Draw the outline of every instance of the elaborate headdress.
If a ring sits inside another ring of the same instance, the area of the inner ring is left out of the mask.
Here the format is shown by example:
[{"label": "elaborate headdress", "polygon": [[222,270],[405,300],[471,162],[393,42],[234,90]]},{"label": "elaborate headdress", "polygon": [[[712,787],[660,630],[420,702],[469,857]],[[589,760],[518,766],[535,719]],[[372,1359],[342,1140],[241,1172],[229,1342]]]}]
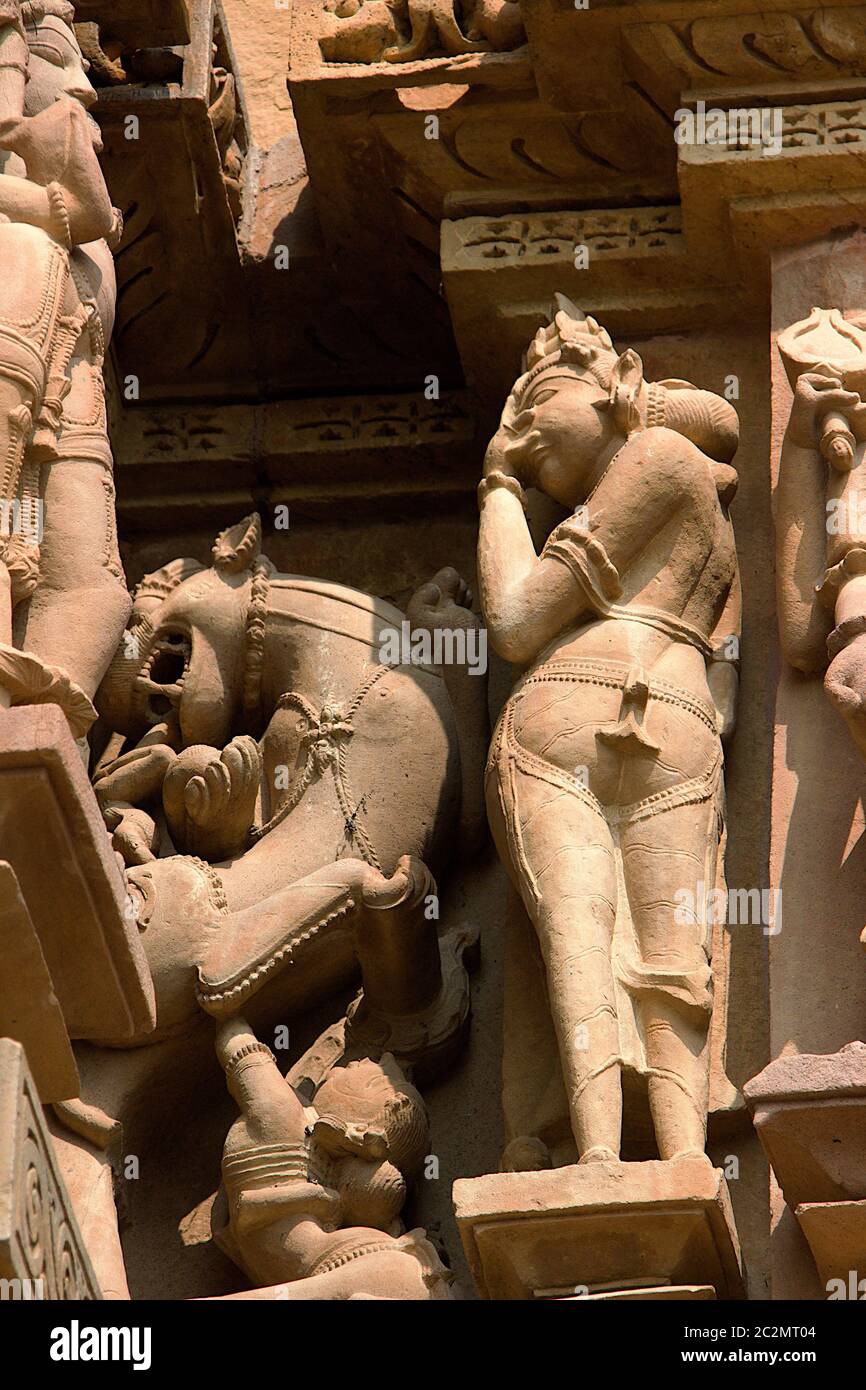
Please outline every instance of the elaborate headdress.
[{"label": "elaborate headdress", "polygon": [[524,371],[514,386],[503,413],[503,424],[508,433],[520,431],[520,415],[527,410],[542,382],[590,377],[606,395],[620,432],[627,436],[642,426],[664,426],[683,434],[712,459],[726,463],[734,456],[738,442],[738,418],[732,406],[717,394],[696,388],[691,382],[673,379],[644,384],[642,361],[632,349],[618,354],[606,329],[563,295],[556,294],[549,324],[539,329],[524,358]]},{"label": "elaborate headdress", "polygon": [[71,27],[75,21],[75,13],[73,5],[66,0],[25,0],[20,5],[22,19],[26,25],[38,25],[45,17],[52,15],[61,19]]}]

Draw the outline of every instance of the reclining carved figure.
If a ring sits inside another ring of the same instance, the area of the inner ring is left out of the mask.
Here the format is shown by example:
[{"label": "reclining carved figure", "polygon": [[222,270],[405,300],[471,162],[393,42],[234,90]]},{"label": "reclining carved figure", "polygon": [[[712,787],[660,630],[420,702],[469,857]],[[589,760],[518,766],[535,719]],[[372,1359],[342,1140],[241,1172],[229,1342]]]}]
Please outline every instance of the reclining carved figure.
[{"label": "reclining carved figure", "polygon": [[[424,1048],[455,1027],[454,979],[443,984],[432,901],[435,888],[429,869],[442,865],[458,832],[464,846],[477,836],[483,813],[471,799],[484,739],[484,684],[459,666],[383,665],[381,633],[400,629],[405,616],[390,605],[340,585],[278,573],[260,551],[260,522],[255,515],[217,538],[212,569],[181,559],[146,578],[136,594],[130,627],[96,698],[105,725],[134,745],[100,764],[94,785],[116,847],[123,855],[157,995],[157,1032],[137,1041],[153,1041],[187,1026],[200,1005],[215,1016],[229,1016],[281,972],[293,1000],[334,987],[360,957],[367,1012],[426,1019]],[[416,628],[477,626],[457,574],[446,569],[409,606]]]}]

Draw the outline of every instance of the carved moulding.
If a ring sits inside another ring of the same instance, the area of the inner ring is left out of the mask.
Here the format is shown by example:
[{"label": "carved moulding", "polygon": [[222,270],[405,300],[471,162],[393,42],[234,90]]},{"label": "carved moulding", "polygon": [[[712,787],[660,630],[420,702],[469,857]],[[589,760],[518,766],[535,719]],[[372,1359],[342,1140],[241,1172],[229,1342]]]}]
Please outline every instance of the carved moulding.
[{"label": "carved moulding", "polygon": [[125,216],[124,235],[116,257],[118,300],[114,347],[121,377],[137,376],[142,399],[229,390],[237,394],[251,368],[249,332],[240,284],[240,257],[237,235],[244,204],[244,168],[249,146],[247,115],[221,5],[215,0],[197,0],[192,9],[191,42],[183,48],[178,80],[140,82],[101,87],[94,113],[102,129],[105,146],[102,163],[113,198]]},{"label": "carved moulding", "polygon": [[866,100],[779,106],[771,110],[770,144],[684,141],[679,147],[678,173],[683,205],[683,227],[692,256],[712,273],[712,266],[733,266],[737,281],[754,302],[764,302],[768,287],[767,257],[770,250],[805,242],[825,234],[840,225],[849,225],[866,205],[866,176],[863,171],[863,156],[866,145]]},{"label": "carved moulding", "polygon": [[686,328],[724,319],[738,302],[736,291],[722,275],[720,265],[708,276],[691,252],[684,233],[681,208],[671,204],[646,207],[524,213],[443,221],[441,232],[442,275],[460,353],[469,381],[488,406],[508,390],[516,361],[544,315],[556,291],[568,289],[581,298],[588,297],[614,330],[661,331]]},{"label": "carved moulding", "polygon": [[438,401],[426,401],[421,393],[331,397],[248,404],[127,409],[114,420],[115,450],[122,481],[118,503],[120,518],[137,527],[157,525],[189,515],[223,517],[227,512],[267,501],[268,506],[303,504],[304,515],[327,514],[337,501],[351,501],[351,507],[379,513],[388,500],[410,495],[441,503],[474,491],[477,453],[472,405],[468,392],[443,390]]},{"label": "carved moulding", "polygon": [[866,79],[863,44],[866,27],[866,7],[857,3],[817,9],[788,2],[782,8],[740,12],[626,24],[622,31],[623,59],[627,71],[671,114],[684,97],[703,95],[735,106],[741,99],[808,99],[812,96],[845,95]]},{"label": "carved moulding", "polygon": [[[724,105],[737,105],[743,97],[810,100],[823,95],[847,95],[864,74],[862,40],[865,8],[857,1],[818,8],[801,0],[771,0],[759,8],[745,0],[721,0],[706,14],[701,5],[672,6],[664,0],[592,5],[584,10],[550,0],[524,0],[521,4],[541,92],[563,109],[574,111],[593,107],[616,109],[639,92],[671,116],[684,96],[716,95]],[[572,58],[577,47],[592,59],[577,66]]]},{"label": "carved moulding", "polygon": [[23,1047],[17,1042],[4,1037],[0,1041],[0,1280],[10,1280],[11,1297],[59,1299],[76,1301],[101,1298],[100,1290],[54,1155],[51,1137],[46,1127],[38,1092],[28,1069]]},{"label": "carved moulding", "polygon": [[861,1270],[866,1241],[866,1044],[855,1042],[830,1055],[803,1055],[779,1057],[745,1085],[744,1092],[759,1138],[788,1205],[796,1217],[814,1257],[820,1278],[829,1292],[832,1280],[840,1280],[847,1290],[850,1271]]}]

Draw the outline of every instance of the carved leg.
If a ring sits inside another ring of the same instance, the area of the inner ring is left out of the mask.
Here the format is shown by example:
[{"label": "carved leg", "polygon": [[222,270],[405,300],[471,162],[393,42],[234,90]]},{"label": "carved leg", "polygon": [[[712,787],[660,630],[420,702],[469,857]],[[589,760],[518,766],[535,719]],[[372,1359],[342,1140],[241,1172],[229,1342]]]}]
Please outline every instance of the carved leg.
[{"label": "carved leg", "polygon": [[26,649],[65,669],[88,696],[93,696],[123,633],[132,606],[119,561],[114,516],[114,491],[110,471],[104,464],[93,461],[65,459],[42,466],[45,524],[40,556],[40,582],[24,613],[19,639]]},{"label": "carved leg", "polygon": [[[347,1038],[352,1051],[391,1051],[407,1064],[449,1056],[468,1014],[468,982],[462,963],[463,940],[452,934],[439,941],[434,914],[430,910],[437,886],[423,863],[406,856],[399,861],[393,877],[387,878],[361,860],[340,860],[271,895],[260,903],[230,915],[200,964],[197,995],[202,1008],[216,1017],[229,1017],[283,969],[300,970],[303,953],[329,925],[343,919],[352,932],[364,993],[350,1011]],[[309,984],[323,983],[320,965]]]},{"label": "carved leg", "polygon": [[[623,860],[631,909],[641,954],[646,987],[638,995],[649,1070],[649,1098],[660,1156],[665,1160],[685,1152],[703,1152],[705,1144],[709,1064],[707,1044],[711,1001],[706,925],[700,910],[704,891],[715,887],[715,865],[717,810],[714,800],[678,807],[622,829]],[[681,890],[692,892],[700,920],[694,923],[677,921]]]},{"label": "carved leg", "polygon": [[462,790],[459,852],[465,858],[471,858],[478,853],[486,837],[486,820],[483,801],[483,772],[489,740],[486,665],[486,648],[481,649],[482,636],[486,640],[480,619],[471,609],[472,595],[456,570],[446,566],[415,593],[407,606],[407,616],[414,631],[457,633],[465,632],[467,657],[471,654],[477,659],[474,667],[467,662],[448,661],[440,668],[455,715],[460,753]]},{"label": "carved leg", "polygon": [[364,860],[347,859],[331,864],[272,894],[267,898],[224,919],[219,934],[202,959],[198,971],[197,997],[202,1009],[216,1017],[227,1017],[237,1012],[249,998],[282,971],[292,966],[307,946],[329,926],[356,912],[371,870]]},{"label": "carved leg", "polygon": [[574,1135],[582,1159],[618,1157],[621,1139],[622,1099],[619,1059],[619,1039],[610,951],[616,911],[616,875],[613,841],[605,820],[588,802],[549,781],[530,775],[513,765],[501,804],[494,796],[489,803],[492,830],[501,854],[512,870],[539,937]]},{"label": "carved leg", "polygon": [[383,52],[383,60],[391,62],[407,62],[428,56],[435,33],[433,19],[428,11],[422,10],[419,14],[410,4],[411,38],[404,44],[387,48]]}]

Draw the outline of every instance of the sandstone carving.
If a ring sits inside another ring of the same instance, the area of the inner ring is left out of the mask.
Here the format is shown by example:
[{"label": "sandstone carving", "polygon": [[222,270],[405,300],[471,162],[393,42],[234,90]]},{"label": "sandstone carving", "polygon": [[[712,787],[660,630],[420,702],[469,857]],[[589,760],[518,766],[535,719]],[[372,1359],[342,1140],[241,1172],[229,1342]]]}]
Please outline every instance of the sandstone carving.
[{"label": "sandstone carving", "polygon": [[96,98],[85,74],[72,24],[75,12],[65,0],[39,0],[39,4],[7,4],[0,19],[0,148],[3,152],[0,176],[0,245],[5,272],[0,289],[0,449],[4,464],[0,492],[7,535],[0,656],[5,705],[50,699],[66,708],[74,734],[83,735],[95,714],[89,704],[127,619],[129,603],[117,550],[113,504],[112,457],[107,435],[102,370],[114,312],[114,275],[109,241],[116,242],[120,225],[98,164],[99,131],[87,110]]},{"label": "sandstone carving", "polygon": [[[104,1336],[73,1311],[61,1353],[82,1360],[132,1321],[162,1349],[157,1302],[650,1302],[654,1344],[668,1303],[754,1300],[806,1300],[808,1329],[820,1301],[866,1297],[864,810],[866,739],[866,195],[866,5],[549,0],[0,0],[0,1306],[8,1299],[113,1300]],[[235,1349],[260,1380],[288,1343],[270,1328],[220,1342],[223,1378]],[[322,1347],[341,1375],[347,1350],[303,1326],[288,1342]],[[711,1321],[668,1308],[679,1338]]]},{"label": "sandstone carving", "polygon": [[393,4],[377,0],[328,0],[325,6],[331,29],[319,41],[323,57],[331,63],[407,63],[435,57],[510,50],[522,44],[525,38],[519,6],[514,0],[471,0],[468,5],[457,6],[454,0],[399,0]]},{"label": "sandstone carving", "polygon": [[825,670],[825,689],[832,704],[843,715],[858,747],[866,755],[866,734],[863,727],[863,662],[866,621],[863,599],[866,531],[863,526],[859,501],[863,484],[862,442],[866,437],[866,333],[836,310],[814,309],[808,319],[791,326],[780,336],[778,345],[795,395],[782,449],[778,495],[777,532],[777,582],[780,630],[784,652],[794,667],[807,672]]},{"label": "sandstone carving", "polygon": [[[621,1150],[623,1070],[645,1074],[659,1156],[671,1159],[704,1151],[708,1101],[712,931],[701,905],[703,885],[722,883],[723,790],[721,738],[733,728],[740,618],[737,560],[728,508],[738,481],[730,462],[737,445],[737,415],[727,403],[682,381],[646,383],[637,353],[616,353],[604,328],[559,296],[550,327],[539,330],[487,455],[480,494],[479,573],[484,613],[494,647],[521,672],[495,731],[488,764],[488,810],[497,847],[537,934],[573,1133],[581,1163],[614,1160]],[[537,555],[525,515],[525,487],[533,487],[570,512]],[[506,1164],[520,1168],[552,1162],[539,1134],[511,1133]]]},{"label": "sandstone carving", "polygon": [[[233,1014],[274,978],[285,974],[294,997],[340,979],[354,948],[363,963],[367,1007],[399,1035],[401,1016],[430,1012],[422,1047],[445,1044],[465,1017],[442,970],[434,920],[424,908],[437,892],[428,865],[443,865],[454,836],[465,781],[464,832],[477,837],[477,813],[471,801],[479,714],[468,668],[382,664],[383,636],[406,621],[393,607],[345,587],[278,573],[260,551],[260,522],[254,515],[217,537],[211,569],[180,559],[145,579],[135,597],[131,622],[96,698],[106,729],[129,740],[130,750],[102,759],[95,787],[117,851],[123,856],[157,996],[157,1039],[190,1022],[199,1005],[218,1017]],[[418,622],[472,628],[478,622],[461,603],[462,587],[453,571],[442,571],[430,595],[423,589],[414,605]],[[400,946],[378,940],[398,929]],[[400,786],[400,816],[394,816],[395,787]]]},{"label": "sandstone carving", "polygon": [[421,1096],[405,1079],[391,1054],[331,1068],[306,1107],[280,1073],[271,1050],[259,1042],[240,1015],[218,1029],[217,1047],[231,1093],[242,1112],[226,1139],[222,1162],[224,1199],[214,1211],[215,1238],[259,1288],[287,1283],[282,1296],[291,1299],[344,1299],[362,1296],[406,1300],[448,1298],[451,1278],[421,1230],[402,1235],[399,1219],[406,1195],[406,1180],[418,1175],[428,1144],[427,1118]]}]

